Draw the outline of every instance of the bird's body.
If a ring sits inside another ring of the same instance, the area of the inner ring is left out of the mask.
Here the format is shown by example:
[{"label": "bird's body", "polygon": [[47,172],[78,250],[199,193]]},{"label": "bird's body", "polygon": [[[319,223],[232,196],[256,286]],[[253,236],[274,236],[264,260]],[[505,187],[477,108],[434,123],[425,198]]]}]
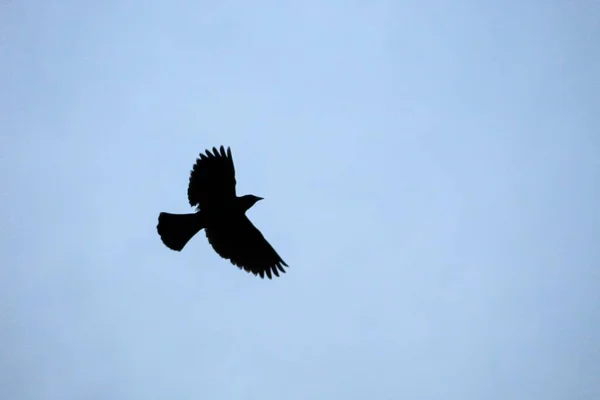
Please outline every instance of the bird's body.
[{"label": "bird's body", "polygon": [[183,214],[159,213],[157,230],[164,244],[172,250],[181,251],[193,236],[204,228],[209,242],[215,251],[223,258],[230,260],[232,264],[253,274],[271,279],[272,275],[279,276],[279,272],[285,272],[283,267],[287,265],[244,213],[262,198],[253,195],[237,196],[235,189],[236,184],[234,167],[230,149],[225,150],[222,145],[218,151],[215,147],[212,153],[208,150],[198,158],[191,172],[188,190],[189,205],[197,207],[197,213]]}]

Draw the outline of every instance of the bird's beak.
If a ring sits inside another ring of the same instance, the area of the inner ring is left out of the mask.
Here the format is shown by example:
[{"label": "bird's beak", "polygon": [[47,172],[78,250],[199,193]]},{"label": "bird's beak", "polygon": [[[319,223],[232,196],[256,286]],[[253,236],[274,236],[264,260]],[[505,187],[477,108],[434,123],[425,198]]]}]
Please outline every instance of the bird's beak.
[{"label": "bird's beak", "polygon": [[257,197],[257,201],[263,200],[265,199],[261,197]]}]

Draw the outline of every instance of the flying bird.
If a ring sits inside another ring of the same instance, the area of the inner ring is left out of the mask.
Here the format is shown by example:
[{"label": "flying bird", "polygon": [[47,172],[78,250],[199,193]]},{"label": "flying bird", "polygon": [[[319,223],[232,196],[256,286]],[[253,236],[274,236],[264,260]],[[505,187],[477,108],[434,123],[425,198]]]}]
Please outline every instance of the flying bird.
[{"label": "flying bird", "polygon": [[188,199],[190,206],[196,207],[197,212],[188,214],[175,214],[163,212],[159,213],[157,229],[163,243],[169,248],[175,251],[181,251],[193,236],[203,229],[210,244],[217,254],[239,268],[262,278],[266,275],[270,280],[273,275],[279,276],[279,272],[286,273],[284,266],[289,267],[257,228],[252,223],[245,214],[255,203],[263,199],[254,195],[237,196],[234,164],[230,148],[221,147],[200,153],[190,174],[188,190]]}]

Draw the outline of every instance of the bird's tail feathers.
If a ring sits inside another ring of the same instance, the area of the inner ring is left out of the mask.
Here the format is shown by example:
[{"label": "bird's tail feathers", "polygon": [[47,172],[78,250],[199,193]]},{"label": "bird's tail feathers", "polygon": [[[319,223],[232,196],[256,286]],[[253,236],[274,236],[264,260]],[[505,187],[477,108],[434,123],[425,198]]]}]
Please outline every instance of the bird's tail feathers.
[{"label": "bird's tail feathers", "polygon": [[163,243],[172,250],[176,251],[180,251],[184,248],[188,241],[204,227],[204,222],[201,213],[185,214],[174,214],[163,212],[161,212],[158,218],[157,230]]}]

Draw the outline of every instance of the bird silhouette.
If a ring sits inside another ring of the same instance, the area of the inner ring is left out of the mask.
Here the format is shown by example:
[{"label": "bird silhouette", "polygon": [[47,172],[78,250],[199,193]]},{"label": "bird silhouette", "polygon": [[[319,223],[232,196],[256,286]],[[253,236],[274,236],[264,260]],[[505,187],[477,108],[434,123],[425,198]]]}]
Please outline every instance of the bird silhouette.
[{"label": "bird silhouette", "polygon": [[197,212],[188,214],[175,214],[163,212],[159,213],[157,229],[163,243],[169,248],[175,251],[181,251],[193,236],[203,229],[210,244],[217,254],[239,268],[262,278],[266,275],[270,280],[273,276],[279,276],[279,272],[286,273],[284,266],[289,267],[257,228],[252,223],[244,213],[263,198],[252,195],[236,196],[236,187],[235,170],[230,148],[219,147],[200,154],[190,174],[188,193],[189,206],[196,207]]}]

